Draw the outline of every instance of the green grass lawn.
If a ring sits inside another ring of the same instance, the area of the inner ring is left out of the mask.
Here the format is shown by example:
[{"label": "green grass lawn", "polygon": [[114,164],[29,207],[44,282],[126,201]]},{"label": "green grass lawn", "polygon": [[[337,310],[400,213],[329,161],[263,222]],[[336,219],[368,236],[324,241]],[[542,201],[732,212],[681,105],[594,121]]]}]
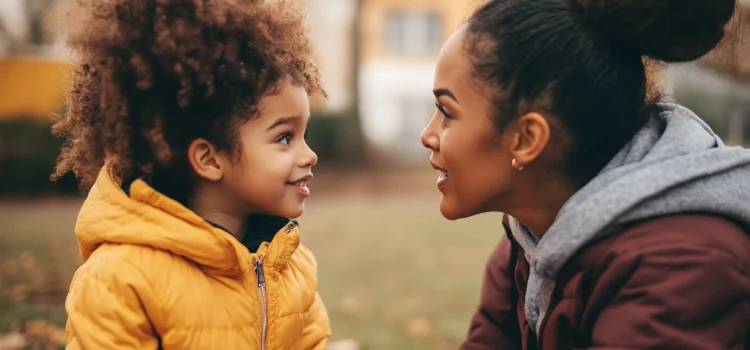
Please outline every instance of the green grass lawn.
[{"label": "green grass lawn", "polygon": [[[455,349],[466,333],[469,320],[478,299],[483,265],[489,253],[502,236],[499,214],[488,214],[455,222],[446,221],[438,214],[438,193],[418,191],[412,194],[364,193],[342,196],[325,193],[309,200],[306,213],[301,219],[303,243],[313,250],[319,262],[320,290],[331,317],[335,340],[354,339],[362,349]],[[69,280],[80,261],[73,233],[74,222],[81,200],[51,200],[16,203],[0,203],[0,333],[6,332],[19,320],[42,319],[57,325],[64,325],[65,315],[62,304]],[[57,290],[63,290],[62,296],[56,295]]]}]

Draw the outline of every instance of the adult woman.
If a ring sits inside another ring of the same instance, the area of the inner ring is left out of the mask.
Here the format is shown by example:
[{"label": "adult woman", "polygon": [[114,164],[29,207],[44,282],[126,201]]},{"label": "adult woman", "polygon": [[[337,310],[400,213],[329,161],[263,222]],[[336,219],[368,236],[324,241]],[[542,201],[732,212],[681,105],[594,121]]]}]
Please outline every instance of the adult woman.
[{"label": "adult woman", "polygon": [[728,147],[696,116],[683,107],[658,103],[647,83],[643,56],[666,62],[692,61],[711,51],[720,41],[737,5],[734,0],[577,0],[493,0],[484,5],[448,41],[441,52],[435,76],[436,113],[422,134],[422,143],[432,151],[431,164],[440,171],[441,213],[450,220],[490,211],[508,213],[504,225],[509,236],[495,250],[488,263],[481,300],[463,349],[572,349],[576,348],[747,349],[750,319],[750,151]]}]

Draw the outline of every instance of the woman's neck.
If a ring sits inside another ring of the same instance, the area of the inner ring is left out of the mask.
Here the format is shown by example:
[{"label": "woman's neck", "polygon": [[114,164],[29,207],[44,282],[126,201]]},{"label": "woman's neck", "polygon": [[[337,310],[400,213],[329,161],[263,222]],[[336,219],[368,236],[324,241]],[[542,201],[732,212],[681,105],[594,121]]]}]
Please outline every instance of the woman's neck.
[{"label": "woman's neck", "polygon": [[530,190],[523,194],[519,193],[518,198],[505,212],[513,217],[530,230],[540,238],[545,234],[555,221],[558,214],[563,206],[578,190],[578,188],[555,181],[551,181],[544,185],[539,185],[529,186]]}]

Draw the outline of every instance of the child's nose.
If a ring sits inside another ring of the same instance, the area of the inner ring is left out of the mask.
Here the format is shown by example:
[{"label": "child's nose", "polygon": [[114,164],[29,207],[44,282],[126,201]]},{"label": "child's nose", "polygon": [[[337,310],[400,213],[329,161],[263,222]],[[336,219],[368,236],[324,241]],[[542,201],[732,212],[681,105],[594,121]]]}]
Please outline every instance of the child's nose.
[{"label": "child's nose", "polygon": [[318,157],[316,153],[306,144],[305,143],[304,152],[304,153],[302,157],[302,162],[304,167],[311,167],[316,165],[318,160]]}]

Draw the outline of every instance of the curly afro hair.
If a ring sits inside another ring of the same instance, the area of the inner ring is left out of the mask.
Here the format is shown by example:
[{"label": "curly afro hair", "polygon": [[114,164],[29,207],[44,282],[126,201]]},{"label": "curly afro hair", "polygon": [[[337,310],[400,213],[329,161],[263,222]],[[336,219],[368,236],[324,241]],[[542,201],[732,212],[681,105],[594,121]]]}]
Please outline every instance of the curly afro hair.
[{"label": "curly afro hair", "polygon": [[83,188],[90,188],[105,162],[121,180],[162,172],[189,178],[192,173],[186,159],[187,146],[196,138],[205,138],[221,150],[237,151],[236,128],[257,114],[257,103],[265,95],[273,92],[282,80],[305,88],[309,94],[323,93],[300,5],[280,0],[79,0],[73,13],[75,22],[67,36],[67,43],[81,59],[71,71],[72,85],[67,98],[67,112],[53,127],[54,134],[67,137],[67,143],[59,157],[53,178],[58,178],[71,170],[79,177]]}]

